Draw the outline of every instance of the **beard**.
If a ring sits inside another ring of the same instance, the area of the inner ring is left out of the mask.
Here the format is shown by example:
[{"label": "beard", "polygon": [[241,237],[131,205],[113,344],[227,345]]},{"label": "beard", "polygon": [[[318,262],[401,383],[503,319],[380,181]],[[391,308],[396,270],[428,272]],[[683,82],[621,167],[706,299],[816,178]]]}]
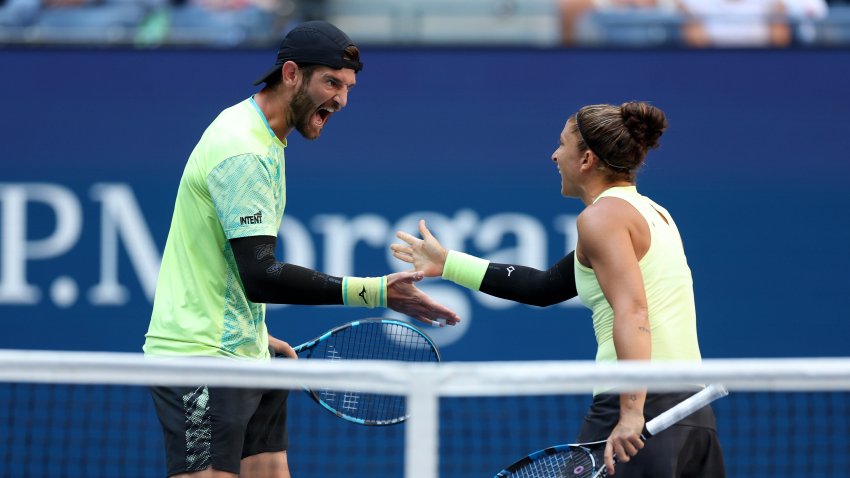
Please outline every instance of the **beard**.
[{"label": "beard", "polygon": [[290,102],[289,107],[289,124],[293,125],[298,132],[306,139],[311,140],[318,138],[321,132],[321,128],[312,130],[310,129],[311,125],[310,121],[315,110],[316,106],[306,91],[306,87],[303,83]]}]

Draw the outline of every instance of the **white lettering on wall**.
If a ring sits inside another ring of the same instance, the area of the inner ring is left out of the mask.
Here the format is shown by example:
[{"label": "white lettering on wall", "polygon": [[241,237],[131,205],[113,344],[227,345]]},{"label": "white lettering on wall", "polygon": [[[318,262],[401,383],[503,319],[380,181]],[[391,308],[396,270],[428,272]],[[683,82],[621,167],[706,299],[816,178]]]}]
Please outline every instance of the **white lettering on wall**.
[{"label": "white lettering on wall", "polygon": [[[16,184],[0,183],[0,242],[0,303],[13,304],[36,304],[40,301],[41,289],[27,282],[27,261],[32,260],[44,260],[60,256],[70,250],[78,240],[82,227],[82,215],[79,202],[75,195],[65,187],[53,184],[37,183],[20,183]],[[52,209],[55,227],[52,233],[41,239],[31,239],[27,237],[28,223],[48,220],[46,216],[37,217],[27,214],[29,203],[41,203]]]},{"label": "white lettering on wall", "polygon": [[151,301],[154,295],[161,258],[131,188],[125,184],[108,184],[103,183],[92,186],[91,198],[101,203],[101,229],[100,280],[89,292],[89,300],[94,305],[123,305],[129,301],[129,292],[118,280],[118,250],[119,240],[126,246],[126,250],[147,299]]},{"label": "white lettering on wall", "polygon": [[[460,209],[451,215],[430,211],[411,212],[392,224],[388,218],[371,212],[348,217],[342,214],[321,214],[311,218],[309,231],[302,221],[290,215],[285,216],[279,231],[282,253],[278,260],[314,269],[320,264],[322,271],[332,275],[375,275],[410,269],[409,265],[392,257],[389,244],[396,242],[395,231],[402,230],[418,235],[418,222],[421,217],[446,248],[470,252],[496,262],[521,264],[543,270],[555,262],[548,259],[549,234],[540,219],[523,212],[500,213],[485,217],[470,209]],[[0,304],[36,305],[42,302],[43,290],[48,288],[50,300],[59,307],[69,307],[78,300],[78,284],[73,271],[57,270],[56,276],[29,283],[28,264],[74,254],[84,223],[82,203],[73,191],[63,185],[40,183],[0,183]],[[153,301],[161,255],[131,186],[124,183],[97,183],[89,190],[91,202],[99,204],[99,221],[85,221],[86,226],[100,229],[89,237],[99,237],[97,252],[82,264],[97,264],[97,282],[88,289],[88,301],[95,306],[121,306],[132,300],[127,274],[120,271],[121,253],[125,253],[147,302]],[[457,311],[465,311],[465,325],[450,332],[440,330],[441,342],[456,341],[469,326],[474,302],[488,309],[505,309],[519,305],[474,291],[471,295],[451,284],[436,281],[422,284],[422,288]],[[563,240],[563,254],[575,248],[575,216],[563,215],[554,219],[554,230]],[[385,268],[365,271],[356,262],[358,247],[382,251],[386,259]],[[50,233],[38,238],[30,237],[33,230],[44,231],[44,221],[56,221]],[[577,300],[561,304],[568,307],[578,305]]]},{"label": "white lettering on wall", "polygon": [[317,215],[313,221],[314,230],[324,236],[325,267],[323,272],[337,276],[354,275],[354,254],[356,246],[360,241],[377,248],[384,247],[388,237],[391,233],[388,222],[384,217],[373,214],[365,214],[350,218],[340,215]]}]

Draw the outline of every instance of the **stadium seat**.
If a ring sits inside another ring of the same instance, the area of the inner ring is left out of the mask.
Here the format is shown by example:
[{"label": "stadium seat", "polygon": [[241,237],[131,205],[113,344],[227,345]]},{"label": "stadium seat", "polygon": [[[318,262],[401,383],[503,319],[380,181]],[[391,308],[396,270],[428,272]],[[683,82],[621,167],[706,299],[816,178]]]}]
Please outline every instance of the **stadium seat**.
[{"label": "stadium seat", "polygon": [[508,45],[512,44],[555,45],[559,40],[559,26],[553,0],[464,0],[422,0],[401,2],[390,0],[362,0],[354,3],[349,0],[329,0],[324,8],[327,19],[337,24],[353,37],[365,42],[389,43],[442,44],[489,44]]},{"label": "stadium seat", "polygon": [[835,5],[831,6],[826,17],[814,23],[814,37],[813,44],[825,46],[847,46],[850,42],[850,4],[845,5]]},{"label": "stadium seat", "polygon": [[669,11],[644,9],[645,10],[597,11],[589,13],[579,22],[577,30],[577,37],[579,44],[600,46],[635,47],[642,47],[672,45],[678,44],[680,37],[679,28],[681,24],[681,19],[678,13]]}]

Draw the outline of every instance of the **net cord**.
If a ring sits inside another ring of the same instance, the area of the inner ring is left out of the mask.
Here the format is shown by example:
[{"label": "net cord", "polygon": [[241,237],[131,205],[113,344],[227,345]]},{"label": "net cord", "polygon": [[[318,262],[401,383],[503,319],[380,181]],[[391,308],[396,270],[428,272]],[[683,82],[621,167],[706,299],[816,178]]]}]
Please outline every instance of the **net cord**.
[{"label": "net cord", "polygon": [[683,384],[718,383],[733,391],[850,391],[850,358],[772,359],[711,359],[698,363],[664,362],[623,362],[606,364],[584,361],[478,362],[413,363],[353,360],[339,361],[281,360],[264,362],[204,357],[161,359],[132,353],[0,350],[0,381],[31,383],[115,384],[132,385],[183,385],[192,384],[216,386],[286,388],[354,388],[366,392],[406,396],[410,416],[405,429],[405,478],[436,478],[438,474],[439,398],[444,397],[591,393],[594,387],[602,385],[619,391],[648,386],[654,390],[680,390]]},{"label": "net cord", "polygon": [[299,388],[359,387],[363,392],[409,395],[421,381],[433,384],[427,392],[440,397],[567,394],[588,393],[596,386],[605,386],[617,390],[648,386],[656,390],[680,391],[683,384],[721,383],[732,391],[779,391],[850,390],[850,358],[748,359],[706,359],[702,363],[684,362],[625,362],[600,364],[590,361],[468,362],[418,363],[356,360],[336,361],[279,361],[265,362],[204,357],[178,358],[148,358],[134,353],[18,350],[0,350],[0,381],[40,383],[86,383],[140,385],[183,385],[190,383],[221,386]]}]

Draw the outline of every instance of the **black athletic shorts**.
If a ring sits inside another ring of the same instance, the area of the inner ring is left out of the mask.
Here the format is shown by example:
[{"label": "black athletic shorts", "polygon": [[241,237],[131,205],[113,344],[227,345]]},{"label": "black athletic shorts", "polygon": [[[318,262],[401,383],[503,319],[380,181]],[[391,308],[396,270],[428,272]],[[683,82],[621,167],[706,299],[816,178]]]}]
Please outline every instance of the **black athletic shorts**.
[{"label": "black athletic shorts", "polygon": [[[617,478],[724,478],[726,474],[723,455],[716,431],[716,421],[710,404],[648,440],[643,449],[627,463],[619,463],[615,465]],[[619,420],[620,394],[600,394],[594,397],[591,407],[584,420],[578,442],[589,442],[607,439]],[[692,395],[694,392],[682,393],[648,393],[644,408],[644,414],[647,421],[651,419]]]},{"label": "black athletic shorts", "polygon": [[264,452],[278,452],[287,450],[288,440],[286,421],[288,390],[222,388],[201,386],[197,387],[150,387],[156,411],[163,429],[166,458],[167,476],[183,473],[199,471],[209,468],[239,474],[241,459]]}]

